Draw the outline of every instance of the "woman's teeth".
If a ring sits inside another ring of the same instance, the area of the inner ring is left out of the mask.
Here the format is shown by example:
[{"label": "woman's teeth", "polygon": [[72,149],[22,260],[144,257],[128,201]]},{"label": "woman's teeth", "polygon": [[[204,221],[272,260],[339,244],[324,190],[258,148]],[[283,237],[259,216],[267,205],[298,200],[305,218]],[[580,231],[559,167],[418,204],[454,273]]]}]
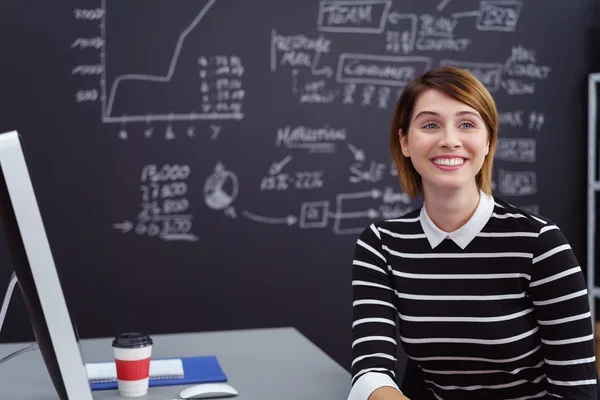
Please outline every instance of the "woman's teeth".
[{"label": "woman's teeth", "polygon": [[464,163],[464,159],[462,158],[440,158],[432,160],[434,163],[439,165],[452,166],[459,165]]}]

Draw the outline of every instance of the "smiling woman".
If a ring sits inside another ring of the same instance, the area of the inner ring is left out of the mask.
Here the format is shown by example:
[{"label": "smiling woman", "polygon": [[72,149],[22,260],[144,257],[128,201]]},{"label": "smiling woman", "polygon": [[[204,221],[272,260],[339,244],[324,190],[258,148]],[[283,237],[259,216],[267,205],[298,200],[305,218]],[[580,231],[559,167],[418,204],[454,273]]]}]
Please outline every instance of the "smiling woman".
[{"label": "smiling woman", "polygon": [[[490,134],[482,118],[477,110],[435,89],[428,89],[421,94],[415,104],[410,123],[406,132],[399,128],[395,141],[401,144],[401,156],[406,160],[411,160],[412,169],[400,175],[405,180],[416,178],[421,191],[441,194],[457,190],[464,190],[466,186],[470,186],[474,201],[476,199],[478,190],[482,188],[485,181],[485,191],[490,192],[488,179],[484,180],[483,175],[489,175],[492,165],[492,158],[486,158],[489,154],[491,141],[497,142],[495,130]],[[493,115],[493,123],[497,123],[497,116]]]},{"label": "smiling woman", "polygon": [[[398,218],[378,221],[365,228],[358,238],[354,254],[352,278],[353,304],[352,383],[349,400],[461,399],[598,399],[591,316],[582,272],[568,242],[557,225],[544,217],[527,212],[492,195],[491,182],[493,161],[498,135],[498,115],[494,101],[484,85],[468,71],[447,66],[431,70],[409,82],[397,104],[391,127],[391,150],[405,193],[412,197],[423,196],[423,207]],[[409,357],[406,375],[401,390],[395,375],[398,342]]]},{"label": "smiling woman", "polygon": [[[437,151],[464,152],[464,149],[457,150],[465,139],[469,139],[466,143],[469,147],[481,145],[481,141],[485,140],[485,152],[476,151],[477,159],[474,166],[476,186],[487,194],[491,194],[491,180],[494,154],[498,135],[498,113],[493,99],[483,84],[468,72],[454,67],[443,67],[430,71],[420,79],[413,80],[399,100],[391,126],[390,143],[392,156],[397,166],[402,185],[410,196],[422,195],[424,190],[422,173],[427,172],[417,170],[408,148],[408,136],[412,128],[414,139],[409,140],[411,145],[432,145],[442,134],[446,140],[455,141],[441,146]],[[422,135],[425,133],[435,133],[432,135]],[[448,145],[457,147],[449,149]]]}]

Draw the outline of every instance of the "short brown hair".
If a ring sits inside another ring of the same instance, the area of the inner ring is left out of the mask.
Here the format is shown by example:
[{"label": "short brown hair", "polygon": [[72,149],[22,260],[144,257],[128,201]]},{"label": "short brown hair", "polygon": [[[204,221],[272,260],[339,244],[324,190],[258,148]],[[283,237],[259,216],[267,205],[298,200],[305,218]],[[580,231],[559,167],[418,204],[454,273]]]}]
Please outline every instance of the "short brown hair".
[{"label": "short brown hair", "polygon": [[498,134],[498,112],[492,96],[482,83],[472,74],[466,70],[451,66],[441,66],[430,70],[423,74],[412,79],[404,90],[396,105],[391,125],[390,138],[391,154],[398,171],[400,182],[405,192],[412,197],[423,194],[422,179],[414,167],[410,159],[403,155],[398,132],[402,128],[402,135],[408,135],[413,109],[419,95],[429,89],[436,89],[457,100],[477,110],[485,123],[488,132],[489,146],[489,152],[485,159],[482,167],[476,178],[477,187],[486,193],[491,194],[491,186],[493,162]]}]

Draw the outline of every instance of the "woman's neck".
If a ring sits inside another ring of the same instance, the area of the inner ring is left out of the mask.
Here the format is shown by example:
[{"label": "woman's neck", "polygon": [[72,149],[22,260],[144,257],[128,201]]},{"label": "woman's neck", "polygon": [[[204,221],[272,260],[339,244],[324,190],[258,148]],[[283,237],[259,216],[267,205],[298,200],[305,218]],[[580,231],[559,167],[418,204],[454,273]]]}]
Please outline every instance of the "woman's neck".
[{"label": "woman's neck", "polygon": [[446,232],[451,232],[457,230],[469,220],[475,211],[478,205],[480,197],[480,192],[475,183],[469,190],[465,188],[458,190],[441,193],[438,191],[424,188],[425,207],[428,215],[437,227]]}]

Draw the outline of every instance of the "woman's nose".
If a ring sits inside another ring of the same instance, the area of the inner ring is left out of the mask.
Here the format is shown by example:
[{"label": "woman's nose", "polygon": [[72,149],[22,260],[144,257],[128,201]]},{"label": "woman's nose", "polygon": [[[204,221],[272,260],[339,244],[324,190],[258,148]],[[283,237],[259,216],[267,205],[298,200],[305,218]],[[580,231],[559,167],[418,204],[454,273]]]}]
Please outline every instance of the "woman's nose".
[{"label": "woman's nose", "polygon": [[452,148],[461,147],[461,142],[458,133],[455,129],[451,128],[447,128],[442,131],[442,137],[440,143],[442,147]]}]

